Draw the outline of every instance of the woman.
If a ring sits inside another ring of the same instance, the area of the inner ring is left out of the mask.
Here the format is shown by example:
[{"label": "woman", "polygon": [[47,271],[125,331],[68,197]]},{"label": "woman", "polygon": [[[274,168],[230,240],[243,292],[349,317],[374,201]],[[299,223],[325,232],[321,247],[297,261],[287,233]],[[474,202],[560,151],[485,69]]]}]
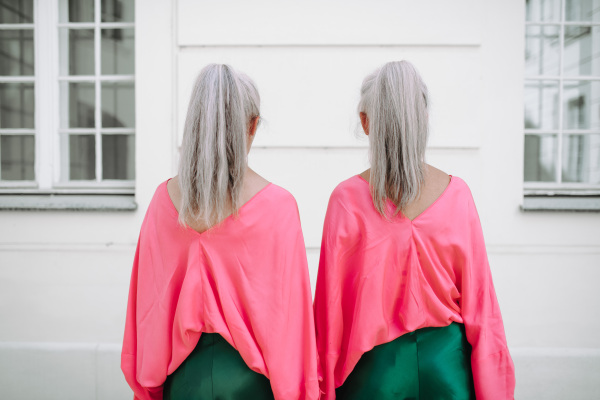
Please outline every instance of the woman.
[{"label": "woman", "polygon": [[362,126],[370,142],[370,169],[339,184],[331,196],[325,221],[314,308],[315,312],[318,350],[324,371],[323,390],[327,399],[395,399],[513,399],[514,383],[514,367],[507,348],[502,320],[493,286],[480,224],[471,193],[465,182],[423,163],[428,131],[427,89],[411,63],[401,61],[386,64],[365,79],[362,86],[359,110]]},{"label": "woman", "polygon": [[137,398],[142,399],[277,399],[317,399],[319,395],[316,346],[306,256],[296,202],[287,191],[269,182],[247,167],[247,157],[259,120],[259,96],[253,81],[226,65],[209,65],[202,70],[193,89],[187,115],[178,176],[159,185],[149,207],[143,223],[133,267],[122,356],[122,369]]}]

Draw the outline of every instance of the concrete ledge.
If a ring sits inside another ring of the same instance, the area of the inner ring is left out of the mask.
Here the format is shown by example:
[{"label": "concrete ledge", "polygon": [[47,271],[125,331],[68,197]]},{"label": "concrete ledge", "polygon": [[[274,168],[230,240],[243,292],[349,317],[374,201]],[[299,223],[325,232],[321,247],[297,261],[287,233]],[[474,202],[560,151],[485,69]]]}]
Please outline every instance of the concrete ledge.
[{"label": "concrete ledge", "polygon": [[558,400],[562,399],[577,400],[600,399],[600,349],[565,349],[541,348],[537,349],[525,348],[511,350],[516,372],[516,399],[539,399]]},{"label": "concrete ledge", "polygon": [[[14,400],[38,399],[131,400],[132,394],[120,370],[120,344],[32,343],[14,343],[0,342],[0,387],[2,387],[2,398]],[[517,382],[515,398],[522,400],[532,399],[561,400],[584,400],[600,398],[600,349],[515,348],[511,350],[517,373]]]},{"label": "concrete ledge", "polygon": [[134,211],[138,208],[133,195],[78,195],[60,194],[38,195],[29,194],[7,195],[0,195],[0,210],[3,211],[107,211]]},{"label": "concrete ledge", "polygon": [[80,399],[101,400],[131,400],[133,395],[120,370],[120,344],[25,343],[5,343],[0,343],[0,387],[2,387],[2,398],[17,400],[37,399],[54,400]]},{"label": "concrete ledge", "polygon": [[584,212],[600,212],[600,196],[525,196],[521,208],[522,211],[561,211]]}]

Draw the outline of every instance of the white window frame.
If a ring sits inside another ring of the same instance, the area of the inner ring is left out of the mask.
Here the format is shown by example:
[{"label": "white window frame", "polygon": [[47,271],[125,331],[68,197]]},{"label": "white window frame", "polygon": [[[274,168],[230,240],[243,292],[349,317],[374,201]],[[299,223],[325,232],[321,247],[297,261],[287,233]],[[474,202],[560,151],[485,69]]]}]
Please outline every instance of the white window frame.
[{"label": "white window frame", "polygon": [[565,26],[571,26],[600,27],[600,22],[586,21],[565,21],[566,15],[566,0],[561,0],[560,9],[560,17],[558,21],[525,21],[525,26],[556,26],[559,30],[559,75],[525,75],[524,82],[531,81],[541,81],[548,80],[558,82],[558,100],[559,108],[558,129],[551,130],[539,129],[524,129],[524,135],[532,134],[541,136],[553,134],[557,136],[557,157],[555,182],[524,182],[524,195],[568,195],[572,196],[591,195],[600,195],[600,184],[578,183],[562,183],[562,170],[563,158],[562,153],[564,136],[572,134],[600,134],[600,130],[563,129],[564,108],[563,99],[563,81],[600,81],[600,76],[563,76],[564,37]]},{"label": "white window frame", "polygon": [[[59,0],[34,0],[34,24],[0,25],[0,29],[29,28],[34,29],[34,77],[8,77],[0,78],[0,82],[34,82],[35,110],[35,129],[5,129],[1,133],[28,134],[35,134],[35,181],[0,181],[0,194],[28,193],[35,194],[134,194],[135,180],[102,180],[102,157],[101,134],[135,134],[135,128],[101,128],[101,83],[106,82],[135,82],[135,75],[100,75],[101,29],[135,28],[135,22],[117,23],[101,22],[100,4],[102,0],[95,0],[94,22],[84,23],[59,23]],[[94,29],[95,74],[88,76],[60,76],[59,71],[60,52],[59,29],[74,27],[84,29]],[[60,118],[60,82],[73,82],[82,81],[93,82],[95,86],[95,127],[87,129],[61,129],[59,125]],[[95,135],[96,143],[96,179],[88,181],[61,181],[61,168],[65,167],[66,157],[61,157],[61,135],[69,133],[87,133]]]}]

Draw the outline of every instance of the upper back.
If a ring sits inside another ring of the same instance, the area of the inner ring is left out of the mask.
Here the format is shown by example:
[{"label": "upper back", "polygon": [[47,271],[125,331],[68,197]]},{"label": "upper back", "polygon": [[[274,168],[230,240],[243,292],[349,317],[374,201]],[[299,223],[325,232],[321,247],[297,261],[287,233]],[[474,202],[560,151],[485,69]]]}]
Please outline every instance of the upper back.
[{"label": "upper back", "polygon": [[[265,179],[251,170],[248,170],[246,173],[243,186],[240,194],[242,207],[270,184],[266,179]],[[179,184],[179,177],[175,175],[175,177],[167,181],[167,191],[171,201],[178,214],[179,213],[182,200],[182,196]],[[201,233],[210,229],[215,225],[207,225],[201,221],[197,221],[193,224],[190,224],[190,228],[200,233]],[[234,212],[233,207],[229,203],[225,218],[229,218]],[[217,225],[221,222],[220,220]]]},{"label": "upper back", "polygon": [[331,233],[332,238],[343,231],[349,241],[358,246],[375,250],[379,246],[395,245],[397,249],[404,248],[414,241],[434,247],[443,252],[447,247],[440,244],[457,241],[466,243],[467,226],[472,220],[475,211],[470,191],[466,183],[456,176],[451,176],[447,185],[443,189],[441,184],[433,185],[425,196],[427,201],[420,202],[407,210],[408,216],[401,213],[394,216],[396,207],[389,199],[386,205],[388,218],[383,217],[374,206],[368,183],[362,176],[357,175],[337,185],[331,196],[327,215],[326,228],[337,230]]},{"label": "upper back", "polygon": [[[426,210],[440,198],[451,182],[451,177],[444,172],[432,166],[426,164],[426,171],[424,184],[421,189],[419,198],[409,204],[402,210],[402,214],[412,221]],[[370,170],[368,170],[359,175],[366,181],[369,182],[370,174]]]}]

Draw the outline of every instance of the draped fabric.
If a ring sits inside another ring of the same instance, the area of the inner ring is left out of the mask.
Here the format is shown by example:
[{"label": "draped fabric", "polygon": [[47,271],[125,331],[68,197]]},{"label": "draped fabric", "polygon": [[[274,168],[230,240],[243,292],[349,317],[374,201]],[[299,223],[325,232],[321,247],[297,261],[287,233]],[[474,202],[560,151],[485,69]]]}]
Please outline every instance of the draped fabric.
[{"label": "draped fabric", "polygon": [[141,230],[132,272],[121,365],[127,381],[138,399],[161,399],[165,377],[175,371],[195,348],[202,333],[218,333],[237,350],[250,369],[269,378],[275,399],[315,399],[319,397],[318,369],[310,288],[305,249],[296,202],[289,192],[273,184],[268,185],[240,208],[237,216],[230,216],[217,226],[203,233],[179,226],[177,212],[168,194],[166,181],[157,188],[146,214]]},{"label": "draped fabric", "polygon": [[[507,347],[502,319],[493,284],[480,222],[469,188],[459,177],[453,177],[442,195],[429,207],[412,221],[401,214],[386,221],[376,210],[371,199],[368,182],[357,175],[339,184],[331,195],[324,225],[321,253],[314,306],[318,348],[324,375],[322,386],[326,399],[335,399],[335,389],[343,384],[363,354],[377,346],[424,327],[443,327],[455,322],[464,324],[468,341],[472,347],[471,366],[477,399],[511,399],[514,395],[514,366]],[[390,213],[396,208],[389,200],[387,206]]]}]

